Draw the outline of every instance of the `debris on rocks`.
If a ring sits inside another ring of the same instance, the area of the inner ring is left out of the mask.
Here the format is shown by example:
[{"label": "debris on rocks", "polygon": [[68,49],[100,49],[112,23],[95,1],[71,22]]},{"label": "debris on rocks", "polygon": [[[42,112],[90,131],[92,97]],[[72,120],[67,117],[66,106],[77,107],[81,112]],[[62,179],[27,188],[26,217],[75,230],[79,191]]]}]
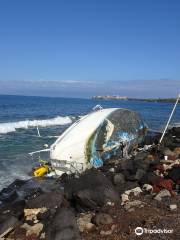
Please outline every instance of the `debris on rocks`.
[{"label": "debris on rocks", "polygon": [[142,191],[140,187],[136,187],[136,188],[126,191],[125,192],[125,193],[121,195],[122,199],[122,201],[121,205],[124,205],[128,200],[129,202],[129,196],[132,192],[134,195],[134,196],[138,196],[141,192],[142,194]]},{"label": "debris on rocks", "polygon": [[138,196],[141,192],[142,194],[142,191],[140,187],[136,187],[136,188],[126,191],[125,194],[130,195],[132,193],[135,195],[133,196]]},{"label": "debris on rocks", "polygon": [[170,207],[170,210],[175,211],[173,210],[177,210],[177,205],[176,204],[172,204],[168,207]]},{"label": "debris on rocks", "polygon": [[129,198],[127,194],[123,194],[121,195],[122,201],[121,205],[124,205],[128,200],[129,202]]},{"label": "debris on rocks", "polygon": [[142,201],[138,200],[133,200],[135,201],[127,202],[126,202],[124,206],[125,210],[127,210],[128,211],[133,209],[134,211],[134,207],[141,207],[139,208],[144,207],[144,203]]},{"label": "debris on rocks", "polygon": [[115,203],[113,202],[108,201],[106,204],[108,206],[114,207]]},{"label": "debris on rocks", "polygon": [[29,236],[36,235],[34,236],[39,236],[41,232],[43,229],[43,225],[42,223],[38,223],[32,226],[26,223],[25,223],[20,227],[26,230],[26,234],[27,238]]},{"label": "debris on rocks", "polygon": [[149,184],[144,184],[142,189],[144,190],[142,191],[152,192],[153,190],[153,186]]},{"label": "debris on rocks", "polygon": [[27,221],[29,220],[34,221],[38,220],[37,219],[37,215],[40,213],[45,213],[47,210],[47,208],[38,208],[36,209],[24,209],[24,215]]}]

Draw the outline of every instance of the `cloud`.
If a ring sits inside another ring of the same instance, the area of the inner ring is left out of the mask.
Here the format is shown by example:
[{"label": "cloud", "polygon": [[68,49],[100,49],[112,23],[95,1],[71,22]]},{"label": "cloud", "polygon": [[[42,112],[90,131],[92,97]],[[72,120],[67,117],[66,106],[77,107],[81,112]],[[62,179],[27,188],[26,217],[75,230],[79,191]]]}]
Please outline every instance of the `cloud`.
[{"label": "cloud", "polygon": [[163,97],[176,97],[176,95],[180,93],[180,80],[163,79],[151,80],[144,80],[140,79],[124,81],[104,81],[78,80],[50,80],[40,79],[38,80],[26,80],[6,81],[0,80],[0,94],[30,95],[47,96],[73,97],[90,97],[93,95],[104,95],[108,94],[113,95],[120,95],[124,96],[140,98]]}]

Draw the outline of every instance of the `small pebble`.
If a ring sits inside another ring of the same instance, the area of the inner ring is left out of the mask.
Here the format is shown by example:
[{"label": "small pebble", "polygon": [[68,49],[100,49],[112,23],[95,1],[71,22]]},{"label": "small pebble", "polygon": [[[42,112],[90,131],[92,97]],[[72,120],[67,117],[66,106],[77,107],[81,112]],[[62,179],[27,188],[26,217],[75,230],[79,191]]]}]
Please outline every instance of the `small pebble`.
[{"label": "small pebble", "polygon": [[176,204],[172,204],[168,207],[170,207],[170,210],[174,211],[172,210],[177,210],[177,205]]}]

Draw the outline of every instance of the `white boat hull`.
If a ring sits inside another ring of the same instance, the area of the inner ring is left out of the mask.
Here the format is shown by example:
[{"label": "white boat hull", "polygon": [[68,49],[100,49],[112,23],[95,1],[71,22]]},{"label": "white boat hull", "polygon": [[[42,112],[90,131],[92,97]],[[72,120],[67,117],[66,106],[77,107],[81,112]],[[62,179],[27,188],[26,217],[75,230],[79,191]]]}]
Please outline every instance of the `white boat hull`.
[{"label": "white boat hull", "polygon": [[[110,158],[110,156],[113,151],[118,149],[121,141],[131,141],[130,137],[125,130],[122,135],[117,138],[116,133],[117,129],[115,129],[118,121],[117,116],[114,124],[113,115],[118,115],[118,118],[121,118],[121,113],[125,112],[131,114],[129,113],[135,113],[126,109],[110,108],[108,109],[102,109],[91,113],[83,117],[76,122],[67,129],[55,142],[50,148],[50,156],[52,164],[57,174],[60,175],[64,172],[70,173],[75,172],[81,172],[88,168],[92,167],[98,167],[102,165],[104,160],[108,158],[108,154]],[[136,129],[144,127],[139,125]],[[142,126],[142,121],[139,120]],[[104,137],[100,136],[103,134]],[[127,135],[129,138],[128,140]],[[99,143],[102,142],[102,144]]]}]

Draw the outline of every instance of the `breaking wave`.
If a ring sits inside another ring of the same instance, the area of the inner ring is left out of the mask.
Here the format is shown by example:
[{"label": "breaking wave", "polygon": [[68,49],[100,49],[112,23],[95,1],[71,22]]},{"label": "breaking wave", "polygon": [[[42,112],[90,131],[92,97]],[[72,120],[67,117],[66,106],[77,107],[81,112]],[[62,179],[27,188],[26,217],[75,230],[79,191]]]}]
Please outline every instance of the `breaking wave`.
[{"label": "breaking wave", "polygon": [[57,125],[64,125],[72,123],[72,118],[68,117],[69,116],[65,117],[59,116],[54,118],[42,120],[27,120],[15,122],[0,123],[0,134],[5,134],[10,132],[14,132],[18,129],[26,129],[30,127],[34,127],[38,126],[41,127],[45,127]]}]

